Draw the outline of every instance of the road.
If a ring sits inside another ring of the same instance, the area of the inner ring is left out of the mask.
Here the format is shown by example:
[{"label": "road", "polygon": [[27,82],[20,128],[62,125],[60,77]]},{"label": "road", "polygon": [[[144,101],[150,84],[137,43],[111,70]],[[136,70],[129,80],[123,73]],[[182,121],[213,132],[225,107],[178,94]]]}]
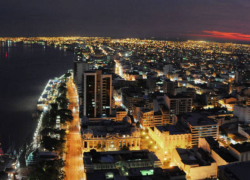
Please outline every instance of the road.
[{"label": "road", "polygon": [[69,109],[72,110],[72,114],[74,118],[72,122],[68,125],[68,133],[66,143],[66,167],[65,165],[66,180],[79,180],[83,179],[83,162],[81,146],[81,137],[79,129],[79,125],[80,123],[79,119],[78,102],[78,98],[76,88],[71,78],[67,83],[68,94],[68,98],[70,103],[69,105]]}]

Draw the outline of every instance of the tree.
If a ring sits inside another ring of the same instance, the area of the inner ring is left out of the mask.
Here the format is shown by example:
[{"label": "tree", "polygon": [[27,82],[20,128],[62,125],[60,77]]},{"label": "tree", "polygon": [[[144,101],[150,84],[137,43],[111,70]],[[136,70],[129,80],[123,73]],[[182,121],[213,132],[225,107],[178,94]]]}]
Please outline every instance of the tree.
[{"label": "tree", "polygon": [[57,89],[60,94],[67,92],[67,88],[64,86],[59,86],[58,89]]},{"label": "tree", "polygon": [[64,75],[66,78],[71,76],[71,73],[69,72],[65,73]]},{"label": "tree", "polygon": [[63,152],[63,148],[65,141],[66,140],[62,139],[59,140],[55,138],[51,138],[50,136],[43,136],[42,143],[43,147],[48,150],[51,151],[59,151],[61,153]]},{"label": "tree", "polygon": [[51,106],[51,110],[55,110],[56,112],[58,109],[58,104],[56,103],[51,103],[50,106]]},{"label": "tree", "polygon": [[42,119],[42,126],[44,127],[53,128],[55,126],[56,122],[56,116],[53,115],[53,113],[48,112],[46,113],[45,113]]},{"label": "tree", "polygon": [[61,109],[57,111],[57,114],[61,116],[64,115],[72,115],[72,111],[69,109]]},{"label": "tree", "polygon": [[59,85],[62,86],[66,87],[67,86],[65,82],[63,82]]},{"label": "tree", "polygon": [[42,179],[51,180],[62,180],[66,177],[65,173],[62,169],[65,165],[65,161],[64,161],[61,159],[55,159],[57,160],[46,161],[42,161],[38,163],[35,165],[33,170],[30,175],[30,180],[44,180]]},{"label": "tree", "polygon": [[70,74],[72,73],[68,72],[64,74],[64,81],[67,82],[69,77],[72,75]]},{"label": "tree", "polygon": [[59,96],[61,97],[56,98],[56,101],[62,109],[67,109],[68,107],[68,103],[69,105],[68,99],[65,98],[67,97],[63,97]]},{"label": "tree", "polygon": [[56,98],[56,102],[60,104],[61,103],[66,101],[66,99],[67,98],[63,97],[60,96]]},{"label": "tree", "polygon": [[45,129],[44,127],[43,131],[42,129],[40,133],[42,136],[48,136],[50,134],[54,133],[54,129],[46,127]]}]

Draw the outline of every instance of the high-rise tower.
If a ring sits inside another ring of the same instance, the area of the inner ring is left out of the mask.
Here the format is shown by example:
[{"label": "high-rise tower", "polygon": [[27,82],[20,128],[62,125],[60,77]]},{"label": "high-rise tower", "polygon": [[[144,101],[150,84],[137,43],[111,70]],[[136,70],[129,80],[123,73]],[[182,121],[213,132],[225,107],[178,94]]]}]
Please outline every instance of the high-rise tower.
[{"label": "high-rise tower", "polygon": [[91,118],[100,117],[108,117],[111,113],[112,90],[112,75],[108,74],[104,74],[103,75],[102,70],[97,70],[93,71],[85,71],[83,74],[83,79],[82,77],[83,83],[83,94],[82,92],[83,100],[83,116]]}]

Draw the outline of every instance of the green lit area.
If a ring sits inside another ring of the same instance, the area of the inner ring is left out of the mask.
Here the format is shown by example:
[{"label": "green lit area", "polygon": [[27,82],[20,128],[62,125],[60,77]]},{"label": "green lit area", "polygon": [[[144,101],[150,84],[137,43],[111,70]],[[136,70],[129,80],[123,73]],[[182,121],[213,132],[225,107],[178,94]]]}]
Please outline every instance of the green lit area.
[{"label": "green lit area", "polygon": [[154,174],[154,170],[150,169],[152,170],[140,170],[140,171],[143,176],[152,175]]}]

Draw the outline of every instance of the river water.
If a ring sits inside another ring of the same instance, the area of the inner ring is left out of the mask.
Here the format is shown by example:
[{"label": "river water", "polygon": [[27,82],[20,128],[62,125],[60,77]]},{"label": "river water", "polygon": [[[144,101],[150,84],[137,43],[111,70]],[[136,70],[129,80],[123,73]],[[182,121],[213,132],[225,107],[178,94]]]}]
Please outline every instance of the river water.
[{"label": "river water", "polygon": [[20,145],[28,143],[31,141],[37,122],[36,120],[32,119],[32,114],[35,113],[37,101],[49,79],[51,78],[58,77],[65,73],[69,69],[73,69],[73,62],[76,56],[71,52],[66,51],[57,47],[57,48],[40,44],[33,44],[29,45],[21,43],[16,43],[8,41],[4,42],[0,42],[0,142],[4,152],[10,144],[15,143],[16,147],[20,147]]}]

